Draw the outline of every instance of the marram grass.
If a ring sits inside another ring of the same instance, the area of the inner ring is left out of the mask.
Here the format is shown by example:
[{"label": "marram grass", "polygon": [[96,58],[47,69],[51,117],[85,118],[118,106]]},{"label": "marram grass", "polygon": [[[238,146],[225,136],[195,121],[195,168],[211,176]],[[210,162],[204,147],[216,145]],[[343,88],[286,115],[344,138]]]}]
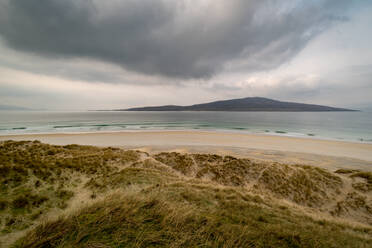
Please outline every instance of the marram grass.
[{"label": "marram grass", "polygon": [[8,141],[0,143],[0,210],[1,222],[0,245],[18,247],[372,247],[371,173],[358,171],[344,171],[336,173],[309,166],[258,162],[226,156],[203,154],[162,153],[153,155],[137,151],[127,151],[116,148],[102,148],[76,145],[56,146],[28,141],[21,142]]}]

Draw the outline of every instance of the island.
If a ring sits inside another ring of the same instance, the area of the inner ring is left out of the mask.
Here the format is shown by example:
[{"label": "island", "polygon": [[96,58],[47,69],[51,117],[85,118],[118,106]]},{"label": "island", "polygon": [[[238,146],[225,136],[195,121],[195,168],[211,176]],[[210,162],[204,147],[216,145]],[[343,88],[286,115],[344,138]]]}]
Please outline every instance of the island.
[{"label": "island", "polygon": [[337,111],[358,111],[356,110],[319,105],[281,101],[260,97],[248,97],[244,98],[218,101],[200,104],[196,104],[187,106],[170,105],[158,106],[140,107],[125,109],[116,109],[113,111],[234,111],[238,112],[255,111],[266,111],[299,112],[314,112]]}]

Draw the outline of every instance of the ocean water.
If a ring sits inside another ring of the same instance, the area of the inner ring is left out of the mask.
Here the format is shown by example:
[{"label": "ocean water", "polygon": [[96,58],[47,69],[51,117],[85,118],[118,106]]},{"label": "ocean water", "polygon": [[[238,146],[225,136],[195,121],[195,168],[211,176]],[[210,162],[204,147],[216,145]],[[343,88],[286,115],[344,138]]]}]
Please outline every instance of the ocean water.
[{"label": "ocean water", "polygon": [[150,130],[197,130],[264,134],[313,138],[355,141],[372,143],[372,112],[118,112],[104,111],[70,112],[28,111],[0,111],[0,135],[6,135],[40,133],[65,133],[88,132],[102,132]]}]

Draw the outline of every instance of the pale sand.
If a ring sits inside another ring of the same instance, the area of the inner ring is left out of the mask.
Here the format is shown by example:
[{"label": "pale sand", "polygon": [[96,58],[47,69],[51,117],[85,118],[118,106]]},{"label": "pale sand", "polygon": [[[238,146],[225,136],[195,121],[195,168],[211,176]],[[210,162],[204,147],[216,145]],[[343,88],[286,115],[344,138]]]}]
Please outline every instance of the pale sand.
[{"label": "pale sand", "polygon": [[122,132],[100,133],[66,134],[48,134],[24,135],[0,136],[0,140],[39,140],[46,143],[61,145],[72,144],[106,146],[114,146],[128,148],[135,148],[150,152],[170,151],[207,153],[228,154],[240,157],[250,157],[255,159],[259,159],[290,163],[302,163],[324,167],[331,169],[344,168],[352,168],[372,171],[372,144],[314,139],[264,135],[201,131],[143,131],[141,132]]}]

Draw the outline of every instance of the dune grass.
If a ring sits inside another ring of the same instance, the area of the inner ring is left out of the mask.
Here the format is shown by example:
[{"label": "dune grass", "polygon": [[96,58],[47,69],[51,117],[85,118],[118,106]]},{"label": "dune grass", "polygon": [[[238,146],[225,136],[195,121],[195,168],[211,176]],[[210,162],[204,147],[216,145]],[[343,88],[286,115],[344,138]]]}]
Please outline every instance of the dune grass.
[{"label": "dune grass", "polygon": [[171,185],[154,188],[135,194],[117,193],[88,207],[82,209],[73,215],[40,225],[26,237],[18,241],[15,247],[343,247],[369,247],[372,243],[367,237],[366,230],[356,229],[326,221],[316,221],[308,217],[292,213],[289,209],[277,206],[263,205],[261,199],[242,194],[232,189],[218,189],[211,187],[197,186],[181,184]]},{"label": "dune grass", "polygon": [[[0,142],[0,218],[0,245],[9,246],[15,241],[12,247],[343,247],[372,247],[372,214],[371,193],[368,189],[370,174],[359,171],[333,173],[316,167],[263,162],[209,154],[160,153],[153,155],[137,151],[127,151],[116,148],[103,148],[76,145],[54,146],[35,141],[13,142],[15,141]],[[72,202],[80,201],[82,191],[88,192],[89,198],[77,207]],[[11,240],[12,235],[22,231],[28,231],[22,238]],[[367,184],[367,190],[356,187],[357,183]],[[42,219],[51,214],[56,213],[51,220]]]}]

